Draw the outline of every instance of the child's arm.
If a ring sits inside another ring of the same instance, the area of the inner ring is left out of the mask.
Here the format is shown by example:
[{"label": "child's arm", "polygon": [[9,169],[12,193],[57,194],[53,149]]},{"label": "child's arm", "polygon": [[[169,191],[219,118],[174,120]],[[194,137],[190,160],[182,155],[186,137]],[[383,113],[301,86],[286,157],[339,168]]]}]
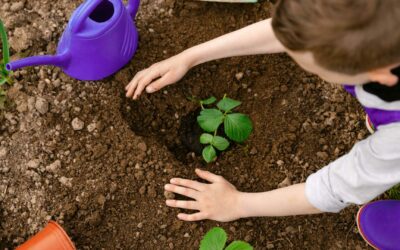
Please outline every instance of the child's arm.
[{"label": "child's arm", "polygon": [[284,48],[277,38],[276,38],[271,25],[271,18],[246,27],[237,31],[225,35],[191,48],[175,56],[161,62],[157,63],[146,69],[137,73],[133,79],[126,87],[126,96],[135,98],[136,100],[145,88],[148,93],[152,93],[166,86],[174,83],[180,80],[187,72],[191,68],[202,63],[209,61],[228,57],[259,54],[275,53],[284,52]]},{"label": "child's arm", "polygon": [[305,184],[303,183],[271,191],[260,193],[245,193],[237,191],[236,188],[222,177],[209,172],[196,169],[196,172],[201,178],[207,180],[211,184],[206,184],[190,180],[175,178],[171,180],[171,184],[167,184],[164,188],[168,191],[180,194],[194,199],[194,201],[188,201],[166,200],[168,206],[194,210],[198,210],[198,212],[193,214],[179,214],[178,218],[188,221],[194,221],[208,219],[224,222],[230,221],[246,217],[269,216],[282,216],[320,213],[320,211],[312,206],[308,201],[305,195]]}]

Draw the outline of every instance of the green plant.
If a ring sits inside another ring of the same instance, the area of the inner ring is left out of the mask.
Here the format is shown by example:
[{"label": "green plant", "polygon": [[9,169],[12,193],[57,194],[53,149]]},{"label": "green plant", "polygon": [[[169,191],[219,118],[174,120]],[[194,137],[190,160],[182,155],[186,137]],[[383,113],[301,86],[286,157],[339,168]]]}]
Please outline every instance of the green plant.
[{"label": "green plant", "polygon": [[0,86],[5,84],[6,83],[11,84],[12,82],[10,77],[10,73],[6,68],[7,62],[8,64],[10,60],[9,51],[9,47],[7,35],[3,22],[0,19],[0,34],[2,45],[2,53],[3,57],[1,61],[0,62]]},{"label": "green plant", "polygon": [[10,59],[9,54],[9,46],[8,42],[7,35],[3,22],[0,20],[0,36],[2,44],[2,54],[3,56],[1,61],[0,62],[0,109],[4,109],[5,107],[6,97],[6,93],[2,86],[6,83],[11,84],[12,84],[10,73],[6,68],[7,62],[8,64]]},{"label": "green plant", "polygon": [[395,186],[388,191],[388,195],[390,199],[400,200],[400,184],[399,184]]},{"label": "green plant", "polygon": [[223,228],[217,227],[215,227],[208,231],[202,240],[200,244],[200,250],[224,250],[222,249],[229,250],[253,250],[253,247],[249,244],[243,241],[234,241],[225,248],[226,243],[227,239],[227,235]]},{"label": "green plant", "polygon": [[205,108],[205,105],[209,105],[213,104],[218,100],[214,97],[199,101],[202,109],[197,119],[199,126],[207,133],[203,133],[200,137],[200,143],[207,145],[203,150],[202,155],[204,160],[208,163],[215,161],[217,157],[217,153],[216,149],[220,151],[224,151],[229,147],[230,143],[226,138],[217,135],[219,127],[223,124],[226,136],[232,141],[240,143],[244,142],[250,135],[253,129],[252,122],[248,116],[240,113],[233,113],[234,109],[241,105],[241,102],[229,98],[225,96],[216,104],[216,108]]}]

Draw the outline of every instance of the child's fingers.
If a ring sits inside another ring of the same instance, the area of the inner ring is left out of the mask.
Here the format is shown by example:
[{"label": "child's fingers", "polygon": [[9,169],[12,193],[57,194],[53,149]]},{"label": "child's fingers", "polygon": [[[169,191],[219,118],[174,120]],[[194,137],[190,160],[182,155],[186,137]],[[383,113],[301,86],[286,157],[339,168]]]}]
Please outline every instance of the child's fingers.
[{"label": "child's fingers", "polygon": [[133,97],[133,99],[137,99],[137,98],[143,91],[145,87],[153,81],[153,79],[160,77],[160,74],[157,72],[153,72],[148,75],[144,77],[140,80],[139,81],[136,88],[135,93]]},{"label": "child's fingers", "polygon": [[171,74],[169,73],[167,73],[161,78],[155,81],[149,85],[146,89],[147,93],[153,93],[159,90],[165,86],[171,84],[172,82],[171,78]]},{"label": "child's fingers", "polygon": [[199,170],[201,169],[195,169],[196,173],[199,177],[212,183],[216,182],[220,182],[225,179],[222,178],[224,177],[219,176],[207,171]]},{"label": "child's fingers", "polygon": [[198,191],[203,191],[205,186],[205,184],[199,182],[186,179],[176,178],[174,178],[170,180],[170,183],[173,184],[181,186],[186,187],[197,190]]},{"label": "child's fingers", "polygon": [[186,209],[193,210],[199,210],[198,207],[198,203],[195,201],[176,200],[166,200],[166,205],[170,207]]},{"label": "child's fingers", "polygon": [[132,96],[136,89],[138,83],[141,78],[141,75],[139,74],[137,75],[136,75],[132,81],[128,84],[127,89],[126,97],[132,97]]},{"label": "child's fingers", "polygon": [[187,197],[195,199],[198,197],[198,191],[192,189],[179,186],[172,184],[166,184],[165,186],[165,190],[168,191],[175,193],[180,194]]},{"label": "child's fingers", "polygon": [[199,213],[190,214],[186,214],[182,213],[178,214],[178,218],[182,220],[191,222],[192,221],[196,221],[203,220],[207,219],[207,218],[206,214],[202,212],[197,212]]}]

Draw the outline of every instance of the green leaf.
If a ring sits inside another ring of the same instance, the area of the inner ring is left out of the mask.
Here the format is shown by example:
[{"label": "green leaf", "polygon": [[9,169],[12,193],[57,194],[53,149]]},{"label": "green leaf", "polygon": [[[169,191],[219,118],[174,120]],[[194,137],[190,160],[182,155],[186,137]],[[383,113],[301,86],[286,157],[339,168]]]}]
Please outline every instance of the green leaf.
[{"label": "green leaf", "polygon": [[209,231],[207,233],[202,240],[200,244],[200,249],[198,250],[223,250],[224,247],[226,243],[227,237],[226,233],[222,228],[218,227],[214,227]]},{"label": "green leaf", "polygon": [[209,105],[215,102],[216,102],[217,99],[213,96],[209,98],[201,101],[201,103],[205,105]]},{"label": "green leaf", "polygon": [[400,200],[400,184],[398,185],[397,185],[393,187],[388,191],[388,195],[390,199]]},{"label": "green leaf", "polygon": [[0,35],[2,43],[3,61],[3,62],[5,66],[8,62],[9,64],[9,48],[7,34],[3,23],[0,19]]},{"label": "green leaf", "polygon": [[224,97],[219,103],[218,101],[217,107],[222,110],[226,112],[230,111],[239,106],[240,104],[241,106],[241,102],[239,101],[234,100],[227,97]]},{"label": "green leaf", "polygon": [[208,163],[210,163],[214,161],[215,161],[217,154],[216,156],[216,151],[212,145],[208,145],[210,146],[205,147],[202,152],[203,159]]},{"label": "green leaf", "polygon": [[245,242],[241,241],[235,241],[231,243],[225,250],[253,250],[253,247],[249,244]]},{"label": "green leaf", "polygon": [[228,140],[222,137],[218,136],[214,136],[212,140],[211,144],[219,150],[222,151],[226,150],[229,146],[230,145]]},{"label": "green leaf", "polygon": [[206,131],[207,132],[212,132],[216,131],[222,122],[223,122],[224,116],[222,112],[216,109],[203,109],[197,119],[198,123],[202,129]]},{"label": "green leaf", "polygon": [[5,84],[7,82],[7,78],[6,78],[2,76],[1,78],[0,76],[0,86]]},{"label": "green leaf", "polygon": [[203,144],[210,144],[213,140],[213,135],[207,133],[203,133],[200,137],[200,143]]},{"label": "green leaf", "polygon": [[253,129],[253,126],[251,121],[249,117],[246,115],[238,113],[233,113],[235,114],[230,114],[226,116],[224,123],[224,130],[227,136],[232,140],[236,142],[244,142],[250,135]]}]

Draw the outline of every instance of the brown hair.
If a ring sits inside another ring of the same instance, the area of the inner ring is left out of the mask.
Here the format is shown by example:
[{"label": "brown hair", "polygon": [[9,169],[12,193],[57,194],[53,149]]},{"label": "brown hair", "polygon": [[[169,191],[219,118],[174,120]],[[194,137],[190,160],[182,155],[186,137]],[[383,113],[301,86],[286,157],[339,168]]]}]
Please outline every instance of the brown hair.
[{"label": "brown hair", "polygon": [[325,68],[339,72],[350,74],[355,74],[384,67],[393,64],[400,63],[400,0],[278,0],[274,10],[272,24],[275,34],[282,44],[289,49],[295,51],[308,51],[312,52],[316,61]]}]

